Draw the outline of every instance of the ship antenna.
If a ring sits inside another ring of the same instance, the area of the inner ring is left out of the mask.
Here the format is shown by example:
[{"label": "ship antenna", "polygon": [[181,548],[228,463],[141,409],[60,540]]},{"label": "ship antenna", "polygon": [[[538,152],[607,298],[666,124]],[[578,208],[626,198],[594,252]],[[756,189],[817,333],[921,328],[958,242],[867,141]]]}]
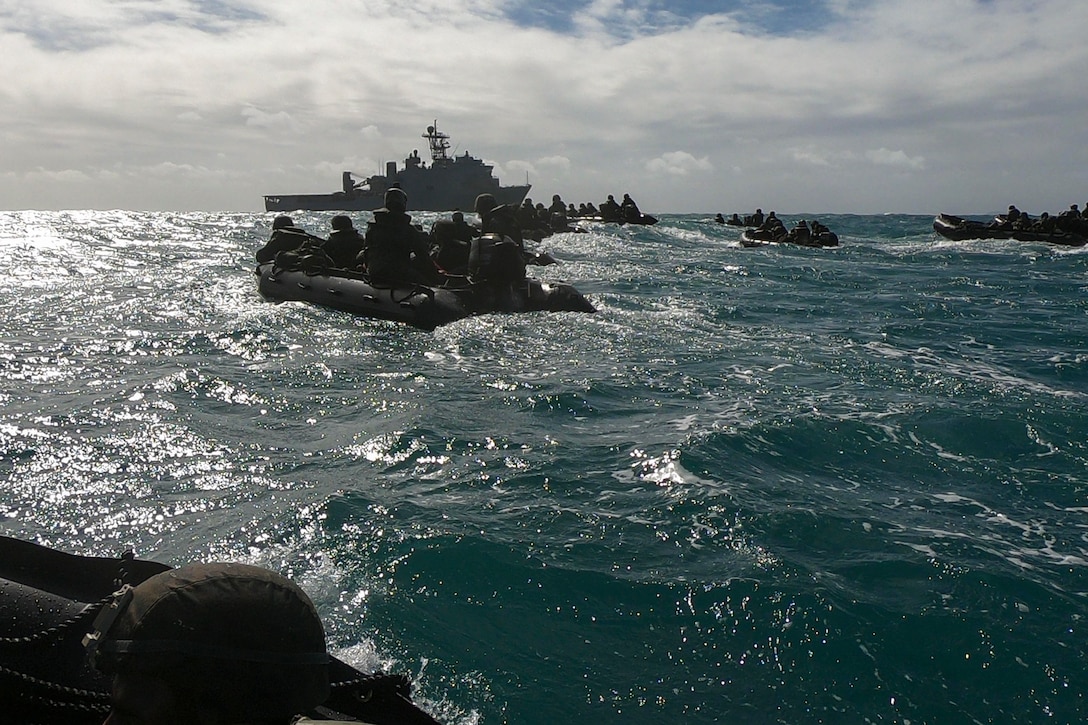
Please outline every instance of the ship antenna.
[{"label": "ship antenna", "polygon": [[437,131],[437,121],[435,120],[432,125],[427,128],[427,132],[421,136],[428,140],[431,156],[433,162],[444,161],[448,160],[447,151],[449,148],[448,135]]}]

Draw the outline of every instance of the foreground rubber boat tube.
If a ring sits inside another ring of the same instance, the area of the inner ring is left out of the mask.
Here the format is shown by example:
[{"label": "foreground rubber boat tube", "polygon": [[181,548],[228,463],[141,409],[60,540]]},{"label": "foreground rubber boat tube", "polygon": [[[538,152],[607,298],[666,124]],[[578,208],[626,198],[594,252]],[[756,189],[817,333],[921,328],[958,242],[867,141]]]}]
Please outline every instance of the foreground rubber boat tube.
[{"label": "foreground rubber boat tube", "polygon": [[[28,725],[100,725],[110,711],[110,681],[87,664],[82,641],[102,606],[124,585],[134,585],[172,567],[156,562],[136,559],[130,552],[116,558],[80,556],[0,535],[0,721]],[[332,695],[314,716],[334,719],[355,718],[379,725],[437,725],[437,721],[411,702],[408,679],[400,675],[366,674],[337,659],[331,658]]]}]

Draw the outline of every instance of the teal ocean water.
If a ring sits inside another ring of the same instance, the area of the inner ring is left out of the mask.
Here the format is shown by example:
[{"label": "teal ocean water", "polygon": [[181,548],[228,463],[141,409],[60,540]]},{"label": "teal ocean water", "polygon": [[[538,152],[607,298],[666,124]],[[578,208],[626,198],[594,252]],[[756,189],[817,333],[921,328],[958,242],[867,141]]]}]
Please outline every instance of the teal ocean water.
[{"label": "teal ocean water", "polygon": [[[422,706],[450,725],[509,723],[1074,723],[1088,719],[1088,250],[1001,241],[947,242],[933,235],[930,217],[820,215],[842,241],[840,248],[741,247],[737,231],[700,216],[663,214],[654,228],[601,226],[544,240],[561,264],[531,272],[576,284],[600,309],[596,315],[569,313],[478,317],[428,332],[294,303],[272,305],[258,297],[251,259],[269,232],[271,214],[0,212],[0,532],[85,554],[114,555],[127,548],[170,564],[226,558],[268,566],[296,578],[318,603],[335,653],[363,669],[409,673]],[[327,230],[328,213],[295,216],[312,231]]]}]

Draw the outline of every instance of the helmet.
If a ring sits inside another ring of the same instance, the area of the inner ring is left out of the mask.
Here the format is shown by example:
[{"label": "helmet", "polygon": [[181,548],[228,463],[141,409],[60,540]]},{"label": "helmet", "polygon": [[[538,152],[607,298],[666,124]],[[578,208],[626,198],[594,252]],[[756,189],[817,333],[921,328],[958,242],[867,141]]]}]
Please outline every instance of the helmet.
[{"label": "helmet", "polygon": [[395,211],[404,212],[407,207],[407,194],[400,187],[391,187],[385,192],[384,199],[384,207],[391,211]]},{"label": "helmet", "polygon": [[293,227],[294,223],[291,217],[283,215],[279,215],[273,220],[272,229],[279,229],[287,227]]},{"label": "helmet", "polygon": [[238,563],[211,563],[190,565],[160,573],[135,586],[122,589],[94,622],[95,632],[85,638],[92,664],[107,675],[140,672],[156,674],[188,692],[194,692],[226,717],[240,719],[283,717],[303,712],[323,702],[329,694],[328,659],[323,626],[310,598],[295,583],[269,570]]},{"label": "helmet", "polygon": [[474,211],[478,214],[485,212],[489,212],[497,206],[496,198],[491,194],[485,193],[477,196],[474,205]]},{"label": "helmet", "polygon": [[345,215],[336,215],[331,220],[331,225],[334,230],[348,230],[353,228],[353,224],[350,218]]}]

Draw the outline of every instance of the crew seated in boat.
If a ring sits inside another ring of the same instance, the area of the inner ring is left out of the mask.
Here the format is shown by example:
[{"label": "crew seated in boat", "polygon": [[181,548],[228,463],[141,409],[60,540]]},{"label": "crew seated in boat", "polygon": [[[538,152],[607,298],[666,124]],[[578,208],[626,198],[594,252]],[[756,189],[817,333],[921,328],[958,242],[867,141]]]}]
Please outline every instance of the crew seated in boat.
[{"label": "crew seated in boat", "polygon": [[484,193],[476,198],[474,207],[481,220],[482,237],[473,240],[469,258],[468,273],[473,280],[497,288],[523,282],[525,278],[525,253],[521,230],[512,209],[507,205],[497,205],[493,195]]},{"label": "crew seated in boat", "polygon": [[1059,214],[1056,223],[1057,228],[1062,231],[1068,233],[1083,236],[1088,236],[1088,223],[1079,208],[1077,204],[1072,204],[1069,209]]},{"label": "crew seated in boat", "polygon": [[990,228],[1006,231],[1023,230],[1031,229],[1032,225],[1032,221],[1029,215],[1021,211],[1014,205],[1010,204],[1006,213],[999,216],[989,223]]},{"label": "crew seated in boat", "polygon": [[526,198],[517,210],[516,217],[518,222],[522,229],[532,229],[540,226],[542,222],[538,215],[535,207],[531,198]]},{"label": "crew seated in boat", "polygon": [[272,230],[269,240],[255,253],[256,261],[260,264],[270,263],[274,261],[278,253],[296,250],[313,237],[302,229],[295,226],[291,216],[279,215],[273,221]]},{"label": "crew seated in boat", "polygon": [[1053,217],[1047,212],[1043,212],[1038,219],[1032,219],[1029,214],[1018,209],[1014,205],[1010,205],[1007,213],[999,216],[988,224],[989,228],[1009,232],[1019,231],[1048,234],[1063,233],[1081,236],[1088,236],[1088,225],[1077,204],[1072,204],[1070,208]]},{"label": "crew seated in boat", "polygon": [[390,188],[385,192],[383,208],[374,211],[374,220],[368,224],[362,260],[372,283],[383,285],[412,284],[433,285],[442,283],[442,277],[430,256],[428,237],[412,224],[410,215],[406,213],[407,195],[401,188]]},{"label": "crew seated in boat", "polygon": [[480,235],[480,230],[465,221],[463,213],[455,210],[450,220],[436,220],[432,226],[431,233],[432,250],[431,256],[440,269],[447,275],[467,275],[472,240]]},{"label": "crew seated in boat", "polygon": [[1053,233],[1056,229],[1056,221],[1049,213],[1045,211],[1041,213],[1040,217],[1035,226],[1036,226],[1042,231],[1048,233]]},{"label": "crew seated in boat", "polygon": [[310,598],[294,582],[261,567],[231,563],[196,564],[165,571],[118,593],[93,622],[95,631],[84,639],[91,665],[112,678],[111,712],[103,725],[171,725],[178,723],[287,725],[324,702],[330,693],[329,664],[323,625]]},{"label": "crew seated in boat", "polygon": [[359,264],[359,256],[362,252],[364,247],[364,239],[354,227],[351,219],[345,215],[336,215],[330,221],[332,231],[324,244],[324,251],[332,261],[332,266],[344,269],[355,269]]},{"label": "crew seated in boat", "polygon": [[1016,219],[1012,224],[1014,230],[1024,230],[1022,231],[1032,230],[1036,224],[1036,220],[1033,220],[1028,213],[1020,211]]},{"label": "crew seated in boat", "polygon": [[615,200],[613,195],[609,194],[605,202],[600,205],[600,214],[603,221],[619,221],[623,218],[620,206]]},{"label": "crew seated in boat", "polygon": [[568,226],[567,206],[562,200],[559,194],[555,194],[552,198],[552,204],[548,207],[544,225],[548,231],[565,231]]},{"label": "crew seated in boat", "polygon": [[495,198],[492,194],[486,193],[477,196],[474,205],[474,210],[479,217],[481,225],[480,229],[483,234],[497,234],[508,237],[516,243],[519,249],[524,250],[524,237],[523,232],[514,209],[508,205],[498,205]]},{"label": "crew seated in boat", "polygon": [[639,208],[629,194],[625,193],[623,196],[623,200],[620,204],[621,217],[626,221],[636,221],[642,218],[642,214]]},{"label": "crew seated in boat", "polygon": [[772,210],[758,227],[759,230],[772,233],[776,237],[788,234],[784,224],[776,215],[775,211]]},{"label": "crew seated in boat", "polygon": [[805,245],[810,244],[812,240],[812,234],[810,229],[806,220],[802,219],[787,233],[787,238],[791,241],[798,244]]},{"label": "crew seated in boat", "polygon": [[272,263],[275,270],[302,270],[310,275],[323,274],[335,264],[325,251],[326,240],[293,225],[291,218],[286,216],[278,216],[273,223],[273,231],[268,242],[255,254],[259,264]]}]

